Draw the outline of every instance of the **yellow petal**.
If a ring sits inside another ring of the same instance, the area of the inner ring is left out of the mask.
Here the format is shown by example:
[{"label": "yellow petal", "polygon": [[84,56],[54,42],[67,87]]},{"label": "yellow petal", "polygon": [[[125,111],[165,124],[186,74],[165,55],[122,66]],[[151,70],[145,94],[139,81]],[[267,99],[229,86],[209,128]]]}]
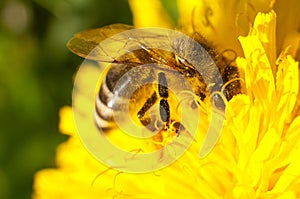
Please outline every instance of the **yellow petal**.
[{"label": "yellow petal", "polygon": [[59,124],[59,130],[63,133],[70,135],[74,135],[76,132],[76,130],[74,122],[72,108],[68,106],[65,106],[61,108],[59,112],[60,121]]},{"label": "yellow petal", "polygon": [[277,113],[281,113],[281,115],[285,115],[287,117],[282,117],[278,116],[278,123],[279,129],[282,129],[285,122],[289,122],[294,116],[291,114],[293,110],[297,100],[297,97],[299,89],[299,76],[294,74],[298,74],[298,63],[293,60],[291,56],[287,56],[279,65],[276,80],[276,94],[279,98],[279,102],[276,111]]},{"label": "yellow petal", "polygon": [[258,13],[255,19],[255,20],[252,32],[251,31],[250,35],[257,35],[259,39],[263,46],[268,58],[270,64],[272,68],[273,75],[275,76],[276,70],[275,61],[277,56],[276,53],[276,37],[275,33],[276,23],[276,15],[274,11],[265,14],[263,13]]},{"label": "yellow petal", "polygon": [[[296,183],[300,183],[295,180],[300,178],[300,171],[299,167],[300,163],[299,157],[300,153],[298,150],[298,158],[293,160],[295,161],[289,165],[280,178],[276,184],[273,190],[274,192],[278,192],[281,193],[286,191],[296,185],[294,184]],[[299,148],[299,145],[298,146]]]},{"label": "yellow petal", "polygon": [[[58,147],[57,154],[57,169],[41,171],[35,177],[35,191],[34,198],[180,198],[276,198],[299,198],[300,194],[300,149],[300,118],[297,114],[297,97],[299,81],[297,63],[284,52],[278,61],[278,71],[275,82],[274,77],[275,55],[273,51],[275,44],[274,34],[275,14],[272,12],[267,14],[259,14],[256,18],[253,28],[249,36],[239,38],[243,47],[245,58],[237,58],[237,64],[244,69],[247,91],[243,94],[235,96],[228,103],[226,114],[226,119],[219,142],[205,159],[199,159],[199,149],[209,122],[208,116],[203,117],[199,123],[199,132],[194,142],[182,157],[169,166],[154,173],[143,174],[139,175],[119,172],[107,168],[99,163],[85,150],[77,136],[71,136],[68,141]],[[262,9],[269,10],[273,5],[275,0],[265,1],[243,1],[239,4],[233,0],[225,3],[214,0],[210,4],[208,0],[201,1],[197,0],[178,0],[182,10],[185,5],[189,10],[186,14],[186,20],[191,24],[190,16],[192,10],[202,10],[202,14],[196,14],[195,24],[198,31],[198,22],[208,19],[212,26],[207,27],[207,32],[211,31],[212,35],[221,36],[222,32],[217,31],[213,33],[211,27],[218,28],[229,32],[223,34],[223,40],[233,41],[230,37],[230,24],[242,28],[242,15],[247,23],[252,23],[251,15]],[[80,94],[75,105],[81,110],[86,109],[88,105],[94,108],[93,99],[97,82],[95,80],[94,85],[88,92],[88,97]],[[114,129],[108,137],[128,150],[132,149],[132,145],[128,144],[129,139],[120,135],[120,130]],[[72,117],[70,108],[65,108],[61,110],[62,119],[60,128],[64,131],[68,132],[72,130],[72,122],[63,116]],[[99,74],[95,71],[92,75],[83,76],[82,83],[78,88],[85,92],[85,87],[91,84],[91,78]],[[93,122],[93,114],[88,112],[88,118],[81,118],[86,128]],[[131,0],[132,8],[136,5],[147,7],[150,1],[135,1]],[[99,142],[95,139],[90,141],[98,148]],[[213,15],[205,13],[209,6],[212,10]],[[239,13],[231,13],[230,10],[239,10]],[[99,150],[108,148],[99,146]],[[218,42],[222,44],[227,43],[220,40]],[[151,1],[155,2],[149,8],[160,1]],[[180,15],[183,21],[184,15]],[[146,18],[145,22],[150,23]],[[161,7],[156,10],[161,11]]]},{"label": "yellow petal", "polygon": [[255,17],[258,12],[270,12],[275,0],[258,1],[240,0],[231,0],[227,1],[219,0],[177,0],[179,12],[179,23],[184,30],[190,33],[197,32],[205,36],[208,41],[212,43],[220,50],[229,49],[233,49],[239,56],[243,55],[241,46],[238,41],[238,36],[244,36],[248,34],[250,25],[252,25]]},{"label": "yellow petal", "polygon": [[298,198],[295,193],[291,191],[286,191],[288,192],[285,192],[281,195],[276,198],[278,199],[294,199]]},{"label": "yellow petal", "polygon": [[244,35],[248,32],[248,22],[246,25],[246,30],[242,30],[236,23],[237,17],[237,13],[241,13],[244,11],[245,1],[235,1],[237,0],[230,1],[214,0],[210,1],[204,0],[205,1],[193,0],[177,0],[178,7],[179,11],[179,23],[184,30],[185,31],[190,33],[197,32],[201,34],[210,42],[217,47],[220,51],[226,49],[233,49],[238,55],[242,55],[242,50],[237,38],[241,33],[242,31]]},{"label": "yellow petal", "polygon": [[[294,57],[295,57],[298,49],[299,49],[300,45],[299,41],[300,39],[299,29],[300,17],[300,4],[299,0],[276,0],[274,7],[275,10],[277,14],[277,45],[278,49],[277,52],[279,55],[282,50],[286,49],[286,47],[291,46],[289,50],[289,54],[290,54]],[[298,62],[300,57],[297,58]]]},{"label": "yellow petal", "polygon": [[262,106],[263,110],[267,110],[271,108],[269,106],[272,102],[273,95],[275,94],[275,84],[273,74],[267,57],[263,47],[259,40],[258,36],[249,36],[245,37],[238,37],[241,43],[244,50],[245,57],[247,61],[247,66],[243,65],[239,67],[247,67],[243,68],[245,72],[245,76],[248,77],[245,81],[248,92],[252,92],[255,97],[259,102]]}]

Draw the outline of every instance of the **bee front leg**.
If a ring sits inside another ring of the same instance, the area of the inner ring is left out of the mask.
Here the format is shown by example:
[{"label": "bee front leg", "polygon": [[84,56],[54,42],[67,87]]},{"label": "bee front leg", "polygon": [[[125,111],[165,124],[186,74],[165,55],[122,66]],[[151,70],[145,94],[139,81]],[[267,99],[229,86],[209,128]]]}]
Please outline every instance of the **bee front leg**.
[{"label": "bee front leg", "polygon": [[147,100],[140,110],[138,111],[137,116],[142,124],[145,126],[149,125],[151,121],[150,118],[145,118],[145,113],[154,105],[157,100],[157,96],[156,92],[153,92],[153,93],[150,98],[147,99]]}]

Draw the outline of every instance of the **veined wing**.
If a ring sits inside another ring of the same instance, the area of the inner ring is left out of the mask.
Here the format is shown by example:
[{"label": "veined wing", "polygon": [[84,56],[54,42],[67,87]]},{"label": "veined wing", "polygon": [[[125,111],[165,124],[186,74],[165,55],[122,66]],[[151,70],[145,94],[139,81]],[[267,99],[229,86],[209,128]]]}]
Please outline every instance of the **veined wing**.
[{"label": "veined wing", "polygon": [[141,28],[135,29],[131,26],[120,24],[114,24],[97,29],[84,31],[77,34],[69,41],[68,46],[72,52],[84,58],[96,61],[114,63],[135,66],[142,64],[156,63],[162,65],[166,65],[176,70],[185,76],[192,78],[191,82],[200,78],[202,83],[192,83],[197,85],[204,84],[209,85],[214,82],[222,82],[221,76],[219,75],[219,71],[210,55],[201,44],[180,32],[168,29],[158,28]]},{"label": "veined wing", "polygon": [[81,57],[92,60],[103,62],[126,63],[137,63],[137,64],[153,62],[168,64],[164,58],[165,57],[170,58],[170,53],[167,52],[173,52],[173,39],[179,35],[171,35],[170,32],[165,29],[153,29],[149,28],[139,29],[135,29],[131,26],[122,24],[113,24],[101,28],[82,31],[77,34],[68,42],[67,46],[72,52]]},{"label": "veined wing", "polygon": [[67,46],[70,50],[70,51],[79,56],[85,58],[93,60],[97,60],[100,61],[101,57],[98,57],[90,54],[102,41],[124,31],[125,31],[129,30],[134,28],[133,27],[128,25],[120,24],[112,24],[114,25],[110,25],[103,27],[95,29],[91,29],[82,31],[74,35],[74,37],[68,41]]}]

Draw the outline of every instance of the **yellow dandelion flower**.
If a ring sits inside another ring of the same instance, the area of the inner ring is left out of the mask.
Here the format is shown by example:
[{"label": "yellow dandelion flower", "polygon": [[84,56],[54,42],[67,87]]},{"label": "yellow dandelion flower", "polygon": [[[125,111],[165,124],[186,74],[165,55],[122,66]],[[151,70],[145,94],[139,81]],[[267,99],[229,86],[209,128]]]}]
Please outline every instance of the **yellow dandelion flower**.
[{"label": "yellow dandelion flower", "polygon": [[[152,173],[142,174],[135,174],[120,172],[104,166],[95,160],[84,148],[75,132],[75,127],[71,108],[65,106],[60,113],[60,130],[70,136],[69,140],[59,146],[57,153],[57,168],[39,171],[35,177],[34,190],[34,199],[49,198],[184,198],[300,198],[300,129],[299,74],[299,65],[294,59],[297,55],[297,51],[299,44],[299,33],[295,32],[298,28],[283,25],[287,32],[281,29],[281,21],[277,21],[276,14],[280,20],[287,11],[280,11],[281,2],[268,1],[264,3],[255,1],[230,1],[225,4],[219,1],[210,2],[193,0],[182,1],[178,0],[178,5],[180,12],[180,25],[187,31],[195,31],[204,30],[207,38],[214,38],[220,49],[227,48],[236,50],[241,56],[237,58],[236,63],[244,77],[245,93],[234,96],[226,105],[226,118],[219,141],[210,153],[203,159],[198,158],[204,134],[198,133],[195,140],[185,154],[170,166]],[[205,132],[209,123],[209,117],[204,115],[200,120],[201,132]],[[134,15],[140,16],[138,0],[130,0]],[[159,25],[157,18],[153,16],[153,21],[145,19],[145,23],[154,26],[165,26],[165,22]],[[298,16],[295,10],[288,10],[288,19]],[[163,10],[159,1],[155,1],[154,5],[159,11]],[[143,26],[143,21],[135,21],[139,26]],[[202,22],[209,19],[209,27]],[[119,143],[124,142],[126,138],[122,137]],[[260,13],[259,11],[271,11],[267,13]],[[149,16],[150,11],[144,15]],[[232,26],[234,31],[230,34]],[[291,24],[297,24],[292,20]],[[152,6],[146,7],[151,10]]]},{"label": "yellow dandelion flower", "polygon": [[277,15],[277,25],[276,29],[277,35],[277,53],[279,54],[281,50],[281,49],[285,49],[288,48],[287,50],[294,58],[295,56],[297,61],[299,61],[300,59],[300,38],[299,29],[300,13],[297,11],[300,9],[300,5],[299,1],[295,0],[291,0],[287,1],[282,0],[280,1],[276,1],[274,5],[274,10],[276,11]]},{"label": "yellow dandelion flower", "polygon": [[[239,1],[235,0],[231,1],[213,0],[177,0],[177,6],[179,10],[179,22],[181,29],[188,33],[195,32],[195,31],[203,34],[208,41],[212,41],[215,46],[221,50],[228,49],[234,49],[237,54],[241,56],[244,54],[237,36],[245,36],[247,35],[256,15],[260,12],[270,12],[272,9],[276,11],[278,17],[276,29],[277,35],[277,53],[289,46],[289,52],[294,58],[298,52],[297,59],[298,61],[300,56],[299,49],[300,36],[299,33],[299,23],[300,15],[298,11],[300,7],[298,0],[277,0],[253,1],[247,0]],[[130,0],[134,18],[134,23],[139,27],[147,27],[151,26],[160,27],[171,27],[165,23],[171,24],[170,18],[162,9],[162,5],[157,2],[159,1],[151,1],[151,5],[145,4],[150,1],[144,0]]]},{"label": "yellow dandelion flower", "polygon": [[138,0],[140,1],[133,0],[129,0],[129,2],[132,12],[134,13],[133,20],[135,27],[158,27],[171,28],[173,27],[173,23],[170,17],[164,9],[162,3],[158,0]]}]

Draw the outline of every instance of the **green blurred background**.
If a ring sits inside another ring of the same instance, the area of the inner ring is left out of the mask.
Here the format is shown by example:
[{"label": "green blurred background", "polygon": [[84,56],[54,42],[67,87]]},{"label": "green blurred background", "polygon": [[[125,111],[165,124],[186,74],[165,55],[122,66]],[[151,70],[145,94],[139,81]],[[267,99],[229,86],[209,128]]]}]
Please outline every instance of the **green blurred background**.
[{"label": "green blurred background", "polygon": [[0,199],[13,198],[31,198],[33,178],[34,173],[42,168],[55,167],[55,154],[57,145],[67,139],[58,132],[58,112],[61,106],[71,104],[72,78],[82,59],[70,53],[66,47],[66,42],[71,38],[73,34],[83,29],[100,27],[107,24],[116,23],[132,24],[132,17],[127,0],[18,0],[0,0],[0,118],[1,125],[0,132]]}]

